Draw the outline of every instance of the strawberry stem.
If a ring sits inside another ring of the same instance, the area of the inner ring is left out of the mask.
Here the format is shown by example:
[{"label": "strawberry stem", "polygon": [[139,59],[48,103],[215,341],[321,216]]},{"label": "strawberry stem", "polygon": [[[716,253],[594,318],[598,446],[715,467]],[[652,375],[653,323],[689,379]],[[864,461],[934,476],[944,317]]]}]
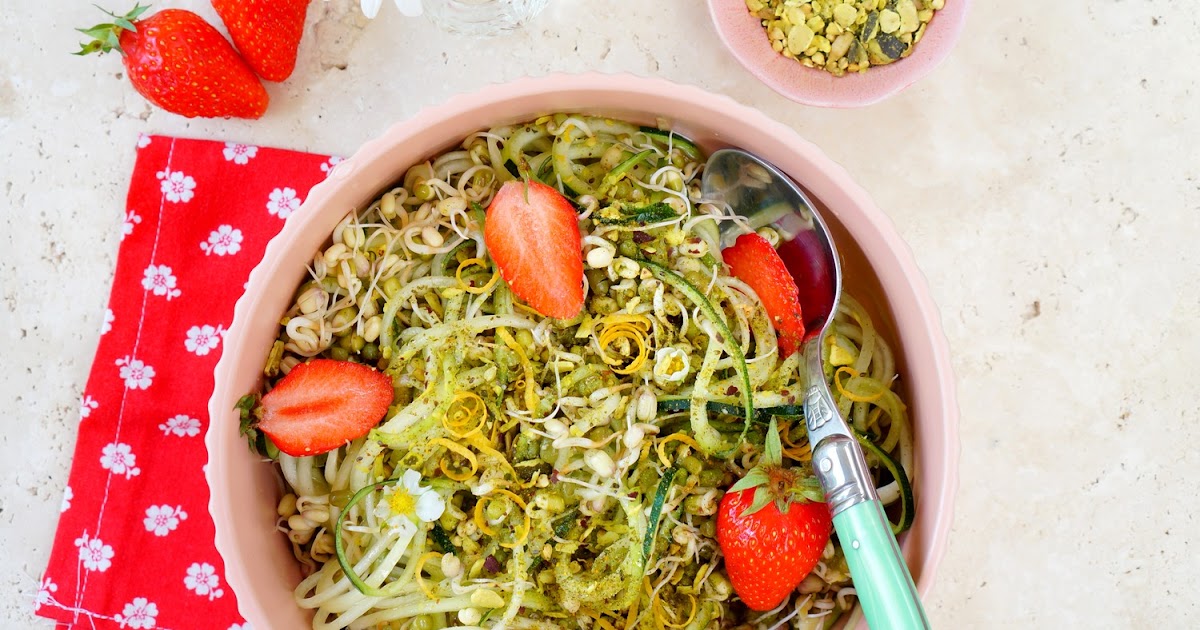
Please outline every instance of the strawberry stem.
[{"label": "strawberry stem", "polygon": [[119,41],[120,35],[122,31],[136,32],[136,19],[151,7],[135,4],[134,8],[124,15],[120,16],[98,6],[96,7],[114,20],[110,23],[102,23],[86,29],[75,29],[92,39],[80,45],[80,50],[72,54],[81,56],[93,53],[105,53],[115,50],[123,54]]},{"label": "strawberry stem", "polygon": [[728,492],[756,489],[752,504],[743,512],[743,516],[751,515],[774,502],[780,513],[786,514],[791,503],[798,502],[824,502],[824,495],[817,479],[803,474],[799,468],[783,468],[782,463],[782,446],[776,421],[773,416],[770,421],[765,442],[765,449],[756,466],[730,488]]}]

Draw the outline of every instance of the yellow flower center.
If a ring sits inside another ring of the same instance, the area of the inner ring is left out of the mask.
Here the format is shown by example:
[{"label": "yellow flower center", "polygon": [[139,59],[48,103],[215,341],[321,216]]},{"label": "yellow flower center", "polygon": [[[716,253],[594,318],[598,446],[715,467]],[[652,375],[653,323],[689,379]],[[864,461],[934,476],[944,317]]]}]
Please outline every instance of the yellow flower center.
[{"label": "yellow flower center", "polygon": [[404,488],[397,488],[388,501],[388,506],[394,514],[410,515],[415,511],[416,501],[414,497]]}]

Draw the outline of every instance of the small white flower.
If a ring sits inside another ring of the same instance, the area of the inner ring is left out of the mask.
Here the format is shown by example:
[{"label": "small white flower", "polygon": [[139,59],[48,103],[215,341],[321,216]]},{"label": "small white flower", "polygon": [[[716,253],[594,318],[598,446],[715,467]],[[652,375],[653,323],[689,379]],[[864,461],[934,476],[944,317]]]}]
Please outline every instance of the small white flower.
[{"label": "small white flower", "polygon": [[118,360],[114,363],[120,367],[120,378],[124,379],[126,389],[145,389],[149,388],[156,373],[155,369],[151,366],[147,365],[142,360],[132,359],[128,356]]},{"label": "small white flower", "polygon": [[181,414],[174,416],[158,426],[168,437],[172,434],[181,437],[193,437],[199,434],[201,425],[200,420]]},{"label": "small white flower", "polygon": [[200,247],[206,255],[215,254],[219,256],[232,255],[240,251],[243,238],[241,230],[234,228],[230,225],[220,225],[217,230],[211,232],[207,242],[201,242]]},{"label": "small white flower", "polygon": [[192,563],[187,570],[187,575],[184,580],[186,588],[202,596],[207,595],[210,601],[223,596],[223,590],[219,588],[221,579],[216,574],[215,567],[207,563]]},{"label": "small white flower", "polygon": [[110,470],[113,474],[122,475],[129,479],[140,474],[140,469],[136,467],[136,455],[132,453],[130,445],[124,443],[114,442],[103,446],[100,462],[103,469]]},{"label": "small white flower", "polygon": [[105,308],[104,319],[101,329],[101,336],[111,331],[115,318],[114,314],[111,308]]},{"label": "small white flower", "polygon": [[433,488],[420,486],[421,474],[412,470],[406,470],[401,477],[399,483],[387,487],[383,490],[380,502],[376,506],[376,516],[384,520],[392,527],[403,526],[402,520],[406,519],[412,523],[435,521],[441,517],[445,509],[445,501]]},{"label": "small white flower", "polygon": [[337,156],[332,156],[325,162],[320,165],[320,170],[328,175],[337,165],[344,161],[344,158]]},{"label": "small white flower", "polygon": [[138,149],[144,148],[151,143],[151,138],[148,134],[141,133],[138,138],[137,147]]},{"label": "small white flower", "polygon": [[140,224],[142,222],[142,218],[133,211],[128,211],[123,222],[121,240],[132,233],[136,224]]},{"label": "small white flower", "polygon": [[150,506],[146,511],[143,523],[146,531],[151,532],[160,537],[165,536],[177,528],[181,520],[186,520],[187,515],[180,506],[160,505],[162,506]]},{"label": "small white flower", "polygon": [[50,578],[46,577],[41,582],[35,600],[35,610],[54,601],[54,593],[58,592],[58,587]]},{"label": "small white flower", "polygon": [[157,623],[156,618],[158,614],[158,609],[156,604],[138,596],[125,605],[121,614],[117,614],[114,618],[121,626],[141,630],[155,628]]},{"label": "small white flower", "polygon": [[234,162],[235,164],[242,165],[247,164],[250,159],[256,156],[259,147],[229,142],[227,142],[223,151],[225,160]]},{"label": "small white flower", "polygon": [[84,394],[81,398],[80,413],[81,420],[89,417],[92,410],[98,408],[98,402],[89,395]]},{"label": "small white flower", "polygon": [[169,300],[180,295],[181,291],[176,288],[177,281],[172,268],[166,265],[160,265],[150,264],[144,271],[144,277],[141,284],[145,290],[152,291],[154,295],[165,296]]},{"label": "small white flower", "polygon": [[166,169],[157,173],[156,177],[161,181],[160,188],[162,193],[168,201],[175,203],[188,203],[194,196],[194,190],[196,186],[195,180],[182,172]]},{"label": "small white flower", "polygon": [[60,507],[60,514],[66,511],[70,508],[73,498],[73,490],[69,485],[65,487],[63,496]]},{"label": "small white flower", "polygon": [[655,364],[653,372],[655,382],[661,385],[669,383],[682,381],[688,375],[690,368],[688,354],[680,349],[672,347],[664,347],[655,352]]},{"label": "small white flower", "polygon": [[79,559],[87,570],[92,571],[104,572],[111,567],[111,560],[114,556],[114,552],[111,546],[104,544],[100,539],[92,538],[86,532],[74,541],[74,545],[79,549]]},{"label": "small white flower", "polygon": [[367,18],[372,19],[377,15],[382,4],[382,0],[361,0],[361,10]]},{"label": "small white flower", "polygon": [[185,346],[188,351],[200,356],[206,355],[218,346],[225,331],[221,326],[214,327],[210,325],[193,326],[186,332],[187,338],[185,341]]},{"label": "small white flower", "polygon": [[[421,0],[395,0],[395,4],[401,13],[406,16],[412,17],[421,15],[423,11]],[[382,0],[361,0],[360,5],[364,15],[368,18],[375,18],[382,4]]]},{"label": "small white flower", "polygon": [[269,195],[269,200],[266,206],[270,214],[277,216],[281,219],[286,219],[289,215],[300,207],[301,201],[297,196],[296,191],[289,187],[274,189]]}]

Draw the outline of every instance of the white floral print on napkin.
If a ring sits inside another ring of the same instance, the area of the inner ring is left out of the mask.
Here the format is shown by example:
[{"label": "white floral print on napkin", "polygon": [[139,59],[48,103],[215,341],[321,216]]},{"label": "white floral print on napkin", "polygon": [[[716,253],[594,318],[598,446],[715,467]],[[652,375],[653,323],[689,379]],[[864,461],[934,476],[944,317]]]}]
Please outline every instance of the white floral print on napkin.
[{"label": "white floral print on napkin", "polygon": [[136,465],[136,456],[132,451],[131,446],[124,443],[114,442],[108,444],[103,447],[100,461],[102,468],[108,470],[117,475],[123,475],[128,479],[140,474],[140,469]]},{"label": "white floral print on napkin", "polygon": [[155,628],[157,624],[158,609],[156,604],[143,597],[136,597],[131,602],[126,604],[120,614],[113,618],[124,627],[141,630]]},{"label": "white floral print on napkin", "polygon": [[159,505],[146,508],[143,524],[146,530],[159,537],[165,537],[179,526],[180,521],[187,519],[187,513],[179,506]]},{"label": "white floral print on napkin", "polygon": [[115,365],[119,366],[120,370],[119,375],[124,380],[126,389],[138,389],[143,390],[148,389],[151,385],[156,372],[152,366],[146,365],[143,361],[126,356],[116,361]]},{"label": "white floral print on napkin", "polygon": [[184,582],[187,589],[192,591],[201,596],[207,595],[210,601],[223,596],[223,591],[220,587],[220,580],[213,565],[206,563],[194,563],[189,566]]},{"label": "white floral print on napkin", "polygon": [[142,217],[131,210],[126,213],[122,228],[121,241],[132,233],[136,224],[140,224],[142,221]]},{"label": "white floral print on napkin", "polygon": [[220,225],[217,230],[211,232],[207,241],[200,243],[200,248],[207,255],[215,255],[219,256],[234,255],[240,251],[243,240],[242,231],[230,225]]},{"label": "white floral print on napkin", "polygon": [[158,428],[164,432],[164,435],[169,436],[173,434],[179,437],[194,437],[199,434],[201,425],[200,420],[188,416],[184,414],[179,414],[170,418],[163,423],[159,424]]},{"label": "white floral print on napkin", "polygon": [[250,159],[255,157],[258,150],[257,146],[248,145],[230,142],[227,142],[223,150],[223,155],[226,161],[230,161],[241,166],[247,164]]},{"label": "white floral print on napkin", "polygon": [[187,338],[184,343],[187,350],[192,353],[198,356],[203,356],[208,354],[212,350],[217,348],[223,336],[226,331],[219,325],[215,327],[210,325],[204,325],[202,326],[192,326],[186,333]]},{"label": "white floral print on napkin", "polygon": [[269,195],[269,199],[266,206],[270,214],[277,216],[281,219],[285,219],[293,212],[299,208],[301,204],[301,200],[297,197],[297,193],[294,189],[287,187],[274,189]]},{"label": "white floral print on napkin", "polygon": [[89,571],[105,572],[110,568],[115,554],[113,548],[109,545],[104,544],[102,540],[91,537],[85,532],[73,542],[79,550],[79,558],[85,568]]},{"label": "white floral print on napkin", "polygon": [[194,196],[194,191],[197,185],[193,178],[180,171],[172,171],[165,169],[156,174],[157,178],[161,181],[160,188],[167,201],[174,203],[188,203]]},{"label": "white floral print on napkin", "polygon": [[81,398],[80,405],[80,420],[88,418],[93,410],[98,408],[98,402],[89,395],[84,394]]},{"label": "white floral print on napkin", "polygon": [[176,288],[177,280],[170,266],[150,264],[145,270],[142,285],[145,290],[152,291],[154,295],[165,296],[168,301],[181,295],[181,290]]}]

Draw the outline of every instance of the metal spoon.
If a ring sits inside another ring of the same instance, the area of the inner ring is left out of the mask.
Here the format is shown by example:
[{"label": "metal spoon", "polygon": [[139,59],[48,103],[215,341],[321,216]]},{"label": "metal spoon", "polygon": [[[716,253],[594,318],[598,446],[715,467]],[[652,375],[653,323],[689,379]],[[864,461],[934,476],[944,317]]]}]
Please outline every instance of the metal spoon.
[{"label": "metal spoon", "polygon": [[[824,375],[821,351],[825,334],[839,302],[842,283],[840,259],[827,227],[800,187],[778,169],[743,150],[723,149],[711,154],[702,177],[703,198],[728,203],[735,213],[745,217],[753,230],[770,224],[782,236],[778,250],[797,284],[807,331],[803,349],[808,380],[804,409],[815,472],[820,482],[867,621],[872,628],[913,629],[930,627],[911,576],[898,547],[860,449],[845,420],[838,413]],[[721,246],[730,246],[745,229],[728,221],[721,225]]]}]

